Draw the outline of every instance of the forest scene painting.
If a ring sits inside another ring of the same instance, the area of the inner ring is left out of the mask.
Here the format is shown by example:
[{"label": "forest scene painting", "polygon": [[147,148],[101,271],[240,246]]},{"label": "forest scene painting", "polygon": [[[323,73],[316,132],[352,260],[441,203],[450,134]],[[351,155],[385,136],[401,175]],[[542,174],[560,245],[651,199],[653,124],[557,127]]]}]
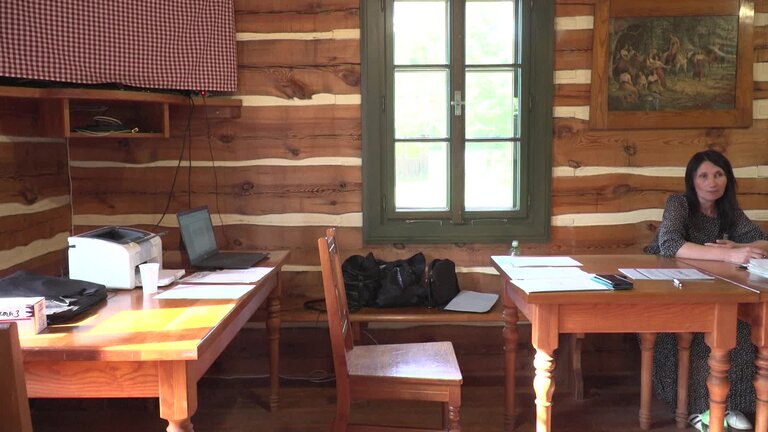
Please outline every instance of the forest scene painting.
[{"label": "forest scene painting", "polygon": [[738,16],[686,16],[678,17],[615,18],[610,20],[608,69],[608,111],[659,111],[734,110],[736,102],[737,53],[739,22]]}]

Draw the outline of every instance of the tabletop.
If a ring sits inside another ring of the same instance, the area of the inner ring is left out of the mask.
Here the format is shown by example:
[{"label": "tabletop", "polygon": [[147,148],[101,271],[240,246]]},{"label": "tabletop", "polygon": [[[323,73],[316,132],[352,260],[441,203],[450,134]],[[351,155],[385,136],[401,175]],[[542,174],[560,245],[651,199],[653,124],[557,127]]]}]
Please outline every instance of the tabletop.
[{"label": "tabletop", "polygon": [[269,259],[259,263],[259,267],[272,267],[271,271],[255,284],[255,288],[238,299],[220,299],[212,300],[178,299],[158,300],[152,295],[144,295],[141,289],[125,290],[110,290],[106,302],[85,313],[81,318],[62,324],[50,326],[40,334],[23,336],[20,340],[25,362],[40,360],[98,360],[102,361],[171,360],[196,360],[208,346],[216,343],[217,336],[228,331],[233,321],[243,319],[240,315],[244,309],[263,302],[277,282],[276,274],[289,253],[283,251],[271,252]]}]

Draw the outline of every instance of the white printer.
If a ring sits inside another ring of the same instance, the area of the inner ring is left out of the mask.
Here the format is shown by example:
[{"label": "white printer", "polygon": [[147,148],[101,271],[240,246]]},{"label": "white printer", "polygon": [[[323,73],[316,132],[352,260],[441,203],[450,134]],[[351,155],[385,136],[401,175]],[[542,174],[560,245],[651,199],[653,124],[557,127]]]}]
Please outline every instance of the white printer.
[{"label": "white printer", "polygon": [[162,266],[162,244],[161,239],[157,234],[134,228],[112,226],[101,228],[68,238],[69,278],[76,279],[102,284],[109,288],[132,289],[137,286],[138,265],[149,262],[158,263]]}]

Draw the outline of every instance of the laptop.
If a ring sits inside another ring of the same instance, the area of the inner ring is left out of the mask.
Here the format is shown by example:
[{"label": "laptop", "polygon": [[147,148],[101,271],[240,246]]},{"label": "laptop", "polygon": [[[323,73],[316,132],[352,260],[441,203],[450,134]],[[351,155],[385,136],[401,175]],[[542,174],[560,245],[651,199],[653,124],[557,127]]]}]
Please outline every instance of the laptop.
[{"label": "laptop", "polygon": [[208,207],[204,206],[176,213],[183,243],[192,266],[201,269],[241,269],[250,268],[260,261],[268,257],[268,253],[258,252],[245,252],[219,251],[217,245],[209,212]]}]

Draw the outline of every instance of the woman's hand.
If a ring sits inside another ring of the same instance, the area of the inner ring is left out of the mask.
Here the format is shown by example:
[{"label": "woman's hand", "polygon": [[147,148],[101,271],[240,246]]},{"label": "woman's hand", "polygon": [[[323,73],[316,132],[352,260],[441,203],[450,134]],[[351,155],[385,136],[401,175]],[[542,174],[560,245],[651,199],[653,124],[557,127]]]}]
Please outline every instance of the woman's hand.
[{"label": "woman's hand", "polygon": [[742,247],[736,247],[730,248],[727,252],[727,257],[726,261],[738,264],[748,264],[751,259],[759,259],[766,258],[766,251],[762,249],[750,246],[746,246]]}]

